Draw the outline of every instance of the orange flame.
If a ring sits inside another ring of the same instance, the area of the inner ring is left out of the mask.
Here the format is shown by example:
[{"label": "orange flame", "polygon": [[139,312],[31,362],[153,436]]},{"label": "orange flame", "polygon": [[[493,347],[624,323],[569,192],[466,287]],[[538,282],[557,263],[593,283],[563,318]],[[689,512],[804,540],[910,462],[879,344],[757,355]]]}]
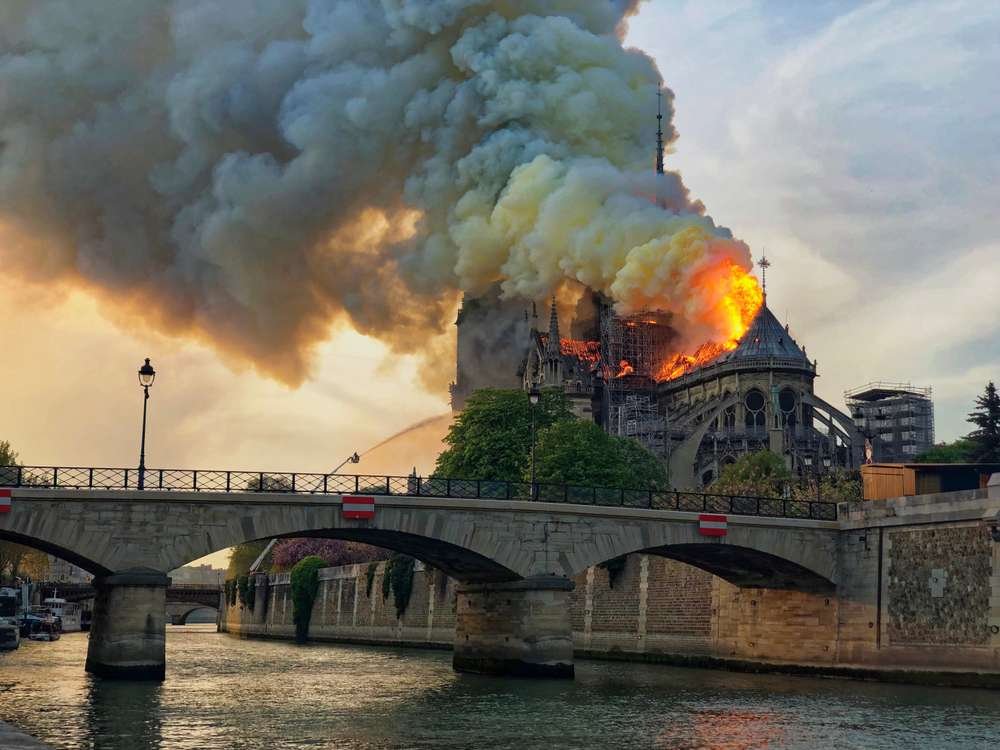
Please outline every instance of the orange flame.
[{"label": "orange flame", "polygon": [[635,368],[626,360],[621,360],[619,366],[619,370],[616,376],[614,377],[619,378],[634,374]]},{"label": "orange flame", "polygon": [[705,269],[693,277],[693,287],[699,291],[701,298],[707,302],[706,322],[712,322],[723,335],[722,341],[707,341],[691,353],[679,353],[668,359],[658,373],[657,380],[661,382],[675,379],[711,362],[726,352],[735,349],[761,308],[764,297],[758,280],[747,271],[729,260]]}]

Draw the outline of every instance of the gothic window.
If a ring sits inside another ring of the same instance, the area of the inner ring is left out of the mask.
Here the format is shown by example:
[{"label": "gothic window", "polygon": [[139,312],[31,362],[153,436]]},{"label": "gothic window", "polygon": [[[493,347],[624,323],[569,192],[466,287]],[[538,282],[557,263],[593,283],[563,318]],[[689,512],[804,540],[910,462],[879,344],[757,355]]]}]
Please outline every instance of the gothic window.
[{"label": "gothic window", "polygon": [[723,427],[724,430],[733,430],[736,425],[736,408],[735,405],[726,408],[723,413],[722,417]]},{"label": "gothic window", "polygon": [[744,400],[745,414],[745,425],[752,430],[764,429],[766,427],[765,408],[766,401],[763,393],[758,390],[754,389],[747,392]]},{"label": "gothic window", "polygon": [[781,414],[782,426],[793,427],[797,424],[796,405],[797,407],[797,397],[794,391],[790,388],[785,387],[779,392],[778,399],[778,404]]}]

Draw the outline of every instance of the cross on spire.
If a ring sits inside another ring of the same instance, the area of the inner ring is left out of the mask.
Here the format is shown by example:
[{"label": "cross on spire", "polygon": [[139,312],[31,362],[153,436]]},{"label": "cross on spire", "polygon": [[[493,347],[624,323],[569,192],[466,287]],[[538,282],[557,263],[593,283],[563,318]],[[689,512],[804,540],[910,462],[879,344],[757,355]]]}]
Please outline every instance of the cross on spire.
[{"label": "cross on spire", "polygon": [[771,263],[766,256],[766,250],[762,254],[761,260],[757,263],[762,270],[762,286],[764,296],[766,300],[767,286],[766,277],[767,269],[771,267]]}]

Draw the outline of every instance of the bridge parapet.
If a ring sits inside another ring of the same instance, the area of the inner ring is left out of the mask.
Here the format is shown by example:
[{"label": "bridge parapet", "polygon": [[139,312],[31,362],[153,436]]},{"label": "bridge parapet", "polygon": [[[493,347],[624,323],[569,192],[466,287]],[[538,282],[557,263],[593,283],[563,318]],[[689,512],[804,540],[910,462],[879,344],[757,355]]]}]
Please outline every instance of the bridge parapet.
[{"label": "bridge parapet", "polygon": [[264,493],[340,496],[345,494],[459,499],[528,501],[775,517],[837,520],[837,504],[831,502],[745,495],[724,495],[681,490],[631,489],[567,484],[411,476],[252,472],[220,470],[154,469],[145,471],[141,490],[138,470],[126,468],[101,468],[0,466],[0,487],[93,490],[117,490],[133,492]]}]

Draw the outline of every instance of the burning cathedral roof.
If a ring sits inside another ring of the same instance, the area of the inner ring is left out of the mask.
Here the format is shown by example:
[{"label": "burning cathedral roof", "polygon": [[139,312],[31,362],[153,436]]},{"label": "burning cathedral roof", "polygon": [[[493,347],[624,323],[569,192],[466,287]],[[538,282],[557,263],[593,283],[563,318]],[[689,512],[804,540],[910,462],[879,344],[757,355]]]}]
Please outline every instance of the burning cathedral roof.
[{"label": "burning cathedral roof", "polygon": [[805,351],[791,336],[787,326],[782,326],[765,302],[762,306],[745,334],[735,348],[719,358],[716,362],[734,362],[739,360],[760,358],[793,360],[805,366],[811,366]]}]

